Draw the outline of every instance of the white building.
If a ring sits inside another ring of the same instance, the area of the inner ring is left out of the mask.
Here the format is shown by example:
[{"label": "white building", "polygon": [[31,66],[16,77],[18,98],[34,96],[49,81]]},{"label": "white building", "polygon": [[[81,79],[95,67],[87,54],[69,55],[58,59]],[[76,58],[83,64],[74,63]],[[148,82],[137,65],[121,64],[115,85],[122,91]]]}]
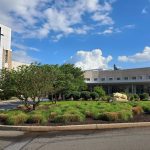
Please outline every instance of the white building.
[{"label": "white building", "polygon": [[15,69],[19,66],[24,65],[30,65],[25,63],[14,61],[12,61],[12,57],[11,42],[11,30],[10,28],[5,26],[1,24],[0,25],[0,71],[2,68]]},{"label": "white building", "polygon": [[12,56],[11,43],[11,29],[1,24],[0,25],[0,68],[1,70],[4,66],[4,68],[9,68],[9,70],[12,66],[12,62],[11,59],[12,61],[11,56]]},{"label": "white building", "polygon": [[111,70],[88,70],[84,72],[85,81],[88,85],[88,86],[91,90],[96,86],[102,86],[108,94],[114,93],[117,92],[136,93],[142,93],[147,92],[145,93],[150,93],[150,67],[146,67],[148,68],[139,68],[127,69],[115,70],[117,69]]}]

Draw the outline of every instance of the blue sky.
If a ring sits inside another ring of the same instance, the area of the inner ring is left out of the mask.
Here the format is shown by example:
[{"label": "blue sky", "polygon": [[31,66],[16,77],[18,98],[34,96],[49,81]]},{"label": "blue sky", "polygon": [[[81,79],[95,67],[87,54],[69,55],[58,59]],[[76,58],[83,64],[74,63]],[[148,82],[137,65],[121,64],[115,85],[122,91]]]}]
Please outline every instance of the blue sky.
[{"label": "blue sky", "polygon": [[83,69],[94,69],[98,68],[103,69],[111,68],[115,64],[119,67],[123,68],[144,67],[150,67],[150,0],[33,0],[35,1],[27,0],[0,0],[0,23],[8,26],[12,28],[12,39],[13,59],[17,61],[28,63],[35,61],[43,63],[54,64],[73,63],[77,66]]}]

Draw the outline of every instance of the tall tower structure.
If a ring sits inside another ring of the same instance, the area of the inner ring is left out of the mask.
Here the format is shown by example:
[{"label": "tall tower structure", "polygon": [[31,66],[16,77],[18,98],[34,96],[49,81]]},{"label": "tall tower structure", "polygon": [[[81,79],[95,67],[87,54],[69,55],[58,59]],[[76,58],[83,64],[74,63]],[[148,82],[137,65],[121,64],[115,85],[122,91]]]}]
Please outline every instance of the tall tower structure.
[{"label": "tall tower structure", "polygon": [[0,69],[5,68],[11,69],[12,67],[12,57],[11,42],[11,30],[10,28],[5,26],[1,24],[0,25]]}]

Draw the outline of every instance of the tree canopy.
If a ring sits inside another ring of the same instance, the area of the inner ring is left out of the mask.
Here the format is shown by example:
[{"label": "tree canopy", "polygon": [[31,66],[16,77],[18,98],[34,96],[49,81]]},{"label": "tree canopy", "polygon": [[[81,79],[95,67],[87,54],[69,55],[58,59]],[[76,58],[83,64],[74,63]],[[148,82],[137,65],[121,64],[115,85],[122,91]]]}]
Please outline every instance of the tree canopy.
[{"label": "tree canopy", "polygon": [[63,98],[65,93],[69,91],[78,91],[87,86],[84,82],[83,71],[79,68],[78,68],[71,64],[65,64],[60,66],[58,65],[51,65],[45,64],[47,65],[43,65],[36,63],[35,63],[28,66],[24,65],[19,67],[15,70],[14,69],[10,70],[3,69],[1,72],[0,88],[3,92],[1,93],[8,93],[8,91],[13,91],[14,95],[23,100],[25,100],[24,101],[26,105],[29,98],[33,101],[33,104],[34,110],[36,105],[39,102],[42,97],[47,97],[50,93],[52,96],[52,100],[53,98],[56,100],[59,98]]}]

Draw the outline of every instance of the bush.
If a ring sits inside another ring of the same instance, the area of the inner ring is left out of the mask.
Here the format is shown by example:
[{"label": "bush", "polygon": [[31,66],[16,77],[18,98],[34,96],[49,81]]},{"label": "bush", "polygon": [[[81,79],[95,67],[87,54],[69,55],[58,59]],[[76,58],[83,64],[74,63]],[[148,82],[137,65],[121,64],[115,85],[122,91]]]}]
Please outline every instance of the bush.
[{"label": "bush", "polygon": [[149,94],[148,93],[144,93],[139,95],[141,101],[142,100],[148,100],[149,96]]},{"label": "bush", "polygon": [[138,106],[141,106],[145,113],[146,113],[150,114],[150,103],[146,102],[142,102],[138,104],[140,105]]},{"label": "bush", "polygon": [[132,101],[136,101],[140,100],[140,99],[139,95],[135,94],[129,94],[128,97],[129,100]]},{"label": "bush", "polygon": [[0,122],[4,123],[5,124],[8,118],[8,115],[4,113],[1,113],[0,116]]},{"label": "bush", "polygon": [[139,115],[143,113],[143,110],[141,106],[135,106],[137,107],[133,107],[132,110],[135,115]]},{"label": "bush", "polygon": [[88,110],[86,110],[85,113],[86,118],[91,118],[95,120],[98,120],[99,118],[99,114],[100,114],[98,109],[94,108]]},{"label": "bush", "polygon": [[119,120],[119,113],[117,112],[105,112],[107,113],[102,113],[99,118],[100,120],[109,121],[115,121]]},{"label": "bush", "polygon": [[84,120],[84,117],[82,115],[76,114],[63,114],[65,115],[60,115],[55,117],[54,120],[55,123],[65,123],[76,122],[80,122]]},{"label": "bush", "polygon": [[118,120],[123,121],[127,121],[132,118],[133,118],[133,116],[132,111],[123,111],[119,112],[105,112],[99,115],[99,119],[101,120],[108,121],[120,121]]},{"label": "bush", "polygon": [[50,121],[51,121],[55,120],[53,119],[57,117],[55,116],[58,116],[58,113],[56,112],[51,112],[49,116]]},{"label": "bush", "polygon": [[99,94],[95,92],[91,92],[90,95],[93,100],[95,100],[99,98]]},{"label": "bush", "polygon": [[33,123],[42,124],[46,123],[46,119],[45,116],[44,116],[41,114],[31,114],[27,121],[27,123]]},{"label": "bush", "polygon": [[77,91],[73,91],[71,94],[71,96],[72,96],[74,100],[79,100],[81,95],[81,93]]},{"label": "bush", "polygon": [[113,97],[109,96],[105,96],[101,97],[102,102],[103,101],[105,101],[109,102],[111,98],[112,101],[113,99]]},{"label": "bush", "polygon": [[26,122],[28,118],[28,116],[26,114],[22,113],[15,115],[8,115],[7,121],[6,119],[7,124],[12,125],[21,125],[25,123],[26,123]]},{"label": "bush", "polygon": [[15,91],[9,89],[5,89],[2,91],[0,91],[0,99],[3,100],[8,100],[12,97],[15,96]]},{"label": "bush", "polygon": [[129,111],[124,110],[120,112],[119,113],[119,120],[126,121],[127,121],[133,118],[133,114],[132,111],[127,110]]},{"label": "bush", "polygon": [[94,92],[98,93],[99,97],[102,97],[106,95],[106,94],[102,87],[101,86],[98,86],[94,87]]},{"label": "bush", "polygon": [[81,94],[81,98],[85,99],[86,100],[87,100],[91,98],[90,93],[89,91],[82,91]]}]

